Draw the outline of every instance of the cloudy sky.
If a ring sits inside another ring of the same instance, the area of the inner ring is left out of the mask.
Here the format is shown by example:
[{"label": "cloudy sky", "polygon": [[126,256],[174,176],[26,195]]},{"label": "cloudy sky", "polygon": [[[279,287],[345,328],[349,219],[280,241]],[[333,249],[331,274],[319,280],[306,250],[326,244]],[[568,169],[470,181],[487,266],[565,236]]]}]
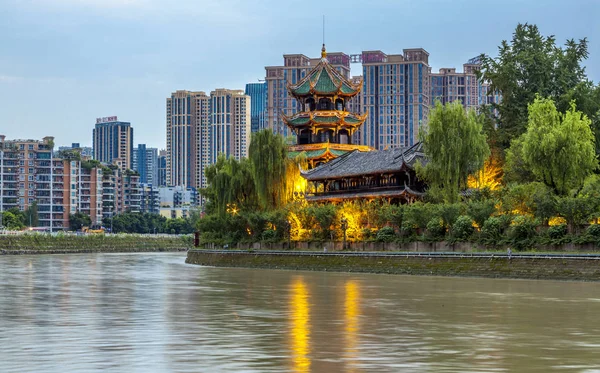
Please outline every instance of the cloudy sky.
[{"label": "cloudy sky", "polygon": [[312,57],[319,56],[322,36],[322,15],[326,17],[326,41],[329,51],[343,51],[350,54],[378,48],[389,54],[400,53],[403,48],[424,47],[430,54],[430,64],[436,72],[439,67],[461,67],[466,60],[483,52],[495,56],[501,39],[509,39],[518,22],[536,23],[544,35],[554,34],[561,44],[567,39],[588,37],[590,57],[586,62],[588,76],[596,82],[600,81],[600,0],[473,1],[469,0],[359,0],[337,1],[260,0],[0,0],[0,133],[10,138],[41,138],[47,135],[55,135],[57,146],[77,142],[91,146],[91,136],[96,117],[115,115],[134,126],[135,142],[165,148],[165,98],[178,89],[209,91],[218,87],[243,89],[245,84],[264,77],[264,66],[281,65],[283,53],[303,53]]}]

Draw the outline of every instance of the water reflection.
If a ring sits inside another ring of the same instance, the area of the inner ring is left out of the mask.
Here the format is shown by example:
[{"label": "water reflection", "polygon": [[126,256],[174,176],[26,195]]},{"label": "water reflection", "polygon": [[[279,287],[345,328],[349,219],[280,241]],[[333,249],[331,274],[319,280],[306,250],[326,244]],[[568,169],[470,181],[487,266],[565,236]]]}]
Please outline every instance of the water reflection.
[{"label": "water reflection", "polygon": [[300,373],[309,372],[311,363],[309,355],[310,351],[310,314],[309,295],[306,284],[301,276],[292,281],[291,288],[290,305],[291,315],[290,319],[291,325],[291,333],[293,370]]},{"label": "water reflection", "polygon": [[360,290],[360,286],[358,282],[350,280],[346,282],[345,287],[344,317],[345,337],[345,356],[347,360],[347,372],[354,372],[358,360],[359,332],[360,300],[361,295]]}]

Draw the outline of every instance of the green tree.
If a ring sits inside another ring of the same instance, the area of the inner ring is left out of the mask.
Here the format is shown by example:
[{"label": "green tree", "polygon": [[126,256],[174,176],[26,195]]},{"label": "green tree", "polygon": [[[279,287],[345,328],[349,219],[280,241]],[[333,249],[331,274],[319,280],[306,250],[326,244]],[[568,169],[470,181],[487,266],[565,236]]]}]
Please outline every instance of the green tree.
[{"label": "green tree", "polygon": [[208,187],[201,190],[201,194],[209,201],[206,211],[210,213],[214,212],[223,215],[229,211],[235,213],[240,210],[249,210],[254,209],[257,205],[257,200],[255,188],[255,183],[252,172],[252,167],[250,163],[246,158],[239,161],[232,157],[227,158],[222,154],[220,154],[215,164],[206,167],[205,174],[207,179]]},{"label": "green tree", "polygon": [[287,149],[284,138],[280,135],[276,135],[271,131],[267,129],[253,134],[249,148],[249,157],[251,164],[252,175],[254,180],[255,188],[261,207],[267,210],[275,209],[284,205],[286,201],[286,191],[287,185],[286,181]]},{"label": "green tree", "polygon": [[529,107],[529,116],[527,132],[522,135],[522,155],[524,163],[528,166],[537,179],[553,189],[558,195],[566,195],[571,188],[579,189],[588,175],[597,168],[598,162],[595,155],[594,136],[590,127],[591,121],[580,112],[576,111],[574,102],[571,107],[564,115],[558,112],[552,100],[537,97]]},{"label": "green tree", "polygon": [[69,214],[69,224],[70,230],[75,230],[73,231],[81,230],[83,226],[90,226],[92,222],[90,216],[86,214],[79,212],[74,213],[76,214]]},{"label": "green tree", "polygon": [[[556,45],[554,36],[543,37],[536,25],[518,24],[510,42],[504,40],[499,47],[498,57],[494,58],[485,55],[481,56],[482,64],[481,73],[483,79],[491,83],[490,92],[500,92],[502,96],[501,102],[492,104],[499,114],[498,123],[500,142],[505,149],[510,145],[510,141],[526,131],[528,112],[528,105],[534,101],[536,94],[554,99],[559,104],[559,111],[568,111],[572,99],[576,100],[578,105],[588,98],[590,93],[578,86],[587,81],[584,68],[580,63],[588,57],[587,38],[576,41],[568,40],[563,48]],[[592,112],[584,112],[590,116]]]},{"label": "green tree", "polygon": [[434,192],[440,194],[444,201],[452,203],[458,201],[458,192],[462,189],[466,188],[468,176],[481,168],[485,160],[490,154],[490,150],[483,132],[483,117],[472,110],[465,111],[461,103],[457,101],[443,105],[438,100],[430,115],[430,119],[427,130],[420,132],[420,137],[429,161],[424,167],[418,167],[419,176],[426,180]]},{"label": "green tree", "polygon": [[0,214],[2,218],[1,225],[7,229],[10,230],[19,230],[24,228],[25,227],[19,214],[15,215],[14,211],[8,211],[4,212]]},{"label": "green tree", "polygon": [[33,201],[33,202],[25,211],[23,217],[24,215],[24,223],[30,227],[37,227],[39,223],[38,214],[38,208],[37,201]]}]

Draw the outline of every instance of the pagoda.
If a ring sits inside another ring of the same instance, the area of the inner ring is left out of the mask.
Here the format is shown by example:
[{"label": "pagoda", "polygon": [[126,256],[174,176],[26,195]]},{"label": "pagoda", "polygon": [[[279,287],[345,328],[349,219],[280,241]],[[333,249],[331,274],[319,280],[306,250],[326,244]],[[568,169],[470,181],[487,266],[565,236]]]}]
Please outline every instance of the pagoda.
[{"label": "pagoda", "polygon": [[283,114],[283,119],[286,124],[297,136],[297,144],[289,147],[289,156],[294,157],[304,152],[310,169],[352,151],[371,151],[371,147],[352,144],[352,136],[364,122],[367,116],[347,111],[348,101],[359,93],[362,87],[362,81],[358,84],[353,84],[333,67],[327,59],[325,45],[323,44],[321,59],[317,65],[301,80],[296,84],[287,84],[288,92],[299,101],[301,111],[289,117]]}]

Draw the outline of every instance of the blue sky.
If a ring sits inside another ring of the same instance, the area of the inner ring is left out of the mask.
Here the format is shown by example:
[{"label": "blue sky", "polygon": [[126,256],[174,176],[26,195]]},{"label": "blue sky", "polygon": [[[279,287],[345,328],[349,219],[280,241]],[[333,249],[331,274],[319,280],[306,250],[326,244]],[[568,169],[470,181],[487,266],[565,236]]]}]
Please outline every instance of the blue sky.
[{"label": "blue sky", "polygon": [[303,53],[312,57],[319,56],[322,36],[322,15],[326,15],[326,42],[329,50],[350,53],[379,49],[389,54],[400,53],[403,48],[424,47],[430,54],[430,64],[436,72],[439,67],[461,67],[466,60],[483,52],[495,56],[501,40],[510,39],[517,22],[537,24],[544,35],[554,34],[561,45],[567,39],[588,37],[590,57],[586,62],[588,76],[596,82],[600,81],[600,0],[479,1],[463,0],[445,1],[423,0],[316,1],[282,0],[247,1],[237,0],[0,0],[0,133],[10,138],[41,138],[47,135],[55,136],[57,146],[77,142],[90,146],[95,117],[114,115],[134,125],[134,142],[165,148],[165,98],[178,89],[210,91],[218,87],[243,89],[245,84],[264,77],[264,66],[281,64],[284,53]]}]

